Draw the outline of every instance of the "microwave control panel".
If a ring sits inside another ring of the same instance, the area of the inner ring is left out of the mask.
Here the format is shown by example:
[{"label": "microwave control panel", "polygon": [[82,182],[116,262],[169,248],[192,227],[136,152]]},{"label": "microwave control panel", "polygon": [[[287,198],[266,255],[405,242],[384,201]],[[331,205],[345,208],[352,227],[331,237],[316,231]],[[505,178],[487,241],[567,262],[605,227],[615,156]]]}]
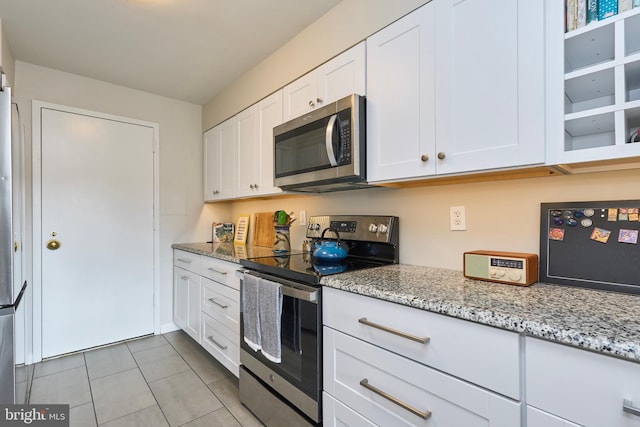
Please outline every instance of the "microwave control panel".
[{"label": "microwave control panel", "polygon": [[509,252],[483,251],[464,252],[464,276],[469,278],[516,285],[522,286],[526,286],[530,285],[538,280],[538,255],[532,254]]}]

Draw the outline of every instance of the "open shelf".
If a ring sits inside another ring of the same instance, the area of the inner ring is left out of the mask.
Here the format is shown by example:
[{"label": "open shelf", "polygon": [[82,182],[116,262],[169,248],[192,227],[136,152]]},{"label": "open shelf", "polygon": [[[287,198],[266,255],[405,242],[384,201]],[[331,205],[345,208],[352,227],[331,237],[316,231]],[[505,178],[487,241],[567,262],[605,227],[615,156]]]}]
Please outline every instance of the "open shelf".
[{"label": "open shelf", "polygon": [[625,101],[628,102],[640,100],[640,57],[637,61],[625,64],[624,70],[625,82]]},{"label": "open shelf", "polygon": [[565,114],[573,113],[612,105],[615,105],[615,74],[613,68],[608,68],[596,72],[565,80]]},{"label": "open shelf", "polygon": [[[591,31],[583,31],[576,35],[565,40],[565,74],[582,68],[614,60],[615,56],[615,35],[613,23],[606,25],[602,25],[597,27]],[[584,27],[585,29],[590,27]]]},{"label": "open shelf", "polygon": [[[629,141],[629,138],[633,133],[638,131],[640,127],[640,103],[639,101],[637,108],[633,108],[625,110],[625,126],[626,136],[625,141]],[[640,142],[635,142],[636,144],[640,144]]]},{"label": "open shelf", "polygon": [[640,8],[633,10],[633,12],[639,11],[625,20],[625,47],[624,51],[627,56],[640,52]]}]

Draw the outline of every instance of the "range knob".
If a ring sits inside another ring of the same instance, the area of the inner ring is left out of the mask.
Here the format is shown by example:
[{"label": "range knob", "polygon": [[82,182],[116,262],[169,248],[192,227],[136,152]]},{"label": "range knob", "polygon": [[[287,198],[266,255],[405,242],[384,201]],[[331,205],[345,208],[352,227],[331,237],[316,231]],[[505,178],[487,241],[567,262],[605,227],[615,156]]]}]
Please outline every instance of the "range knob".
[{"label": "range knob", "polygon": [[373,233],[377,233],[378,231],[378,226],[375,224],[371,223],[368,228],[369,231]]},{"label": "range knob", "polygon": [[316,223],[314,226],[314,230],[317,231],[321,230],[320,229],[320,224]]},{"label": "range knob", "polygon": [[388,229],[388,226],[383,224],[380,224],[378,227],[379,232],[385,234],[383,233],[387,233]]}]

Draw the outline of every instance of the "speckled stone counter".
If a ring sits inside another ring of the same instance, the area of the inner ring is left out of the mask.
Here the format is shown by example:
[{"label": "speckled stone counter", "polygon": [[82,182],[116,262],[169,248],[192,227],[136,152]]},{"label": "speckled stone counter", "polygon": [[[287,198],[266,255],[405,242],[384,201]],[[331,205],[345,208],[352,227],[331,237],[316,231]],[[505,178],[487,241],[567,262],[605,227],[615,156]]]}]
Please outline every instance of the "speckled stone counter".
[{"label": "speckled stone counter", "polygon": [[514,286],[467,279],[458,271],[407,265],[394,265],[323,277],[321,283],[326,286],[467,320],[606,354],[640,363],[640,296],[537,283],[529,287]]},{"label": "speckled stone counter", "polygon": [[271,256],[273,255],[272,248],[266,247],[247,245],[236,245],[228,243],[174,243],[172,248],[215,258],[231,262],[239,263],[240,259]]}]

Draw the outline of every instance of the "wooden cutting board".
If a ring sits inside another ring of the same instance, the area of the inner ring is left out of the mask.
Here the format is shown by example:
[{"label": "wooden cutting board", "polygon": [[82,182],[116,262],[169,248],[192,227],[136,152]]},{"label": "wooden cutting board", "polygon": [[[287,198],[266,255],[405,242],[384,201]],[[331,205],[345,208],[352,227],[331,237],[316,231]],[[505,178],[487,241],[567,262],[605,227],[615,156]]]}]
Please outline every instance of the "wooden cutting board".
[{"label": "wooden cutting board", "polygon": [[274,242],[274,237],[273,212],[260,212],[254,214],[254,223],[252,244],[256,246],[272,247]]}]

